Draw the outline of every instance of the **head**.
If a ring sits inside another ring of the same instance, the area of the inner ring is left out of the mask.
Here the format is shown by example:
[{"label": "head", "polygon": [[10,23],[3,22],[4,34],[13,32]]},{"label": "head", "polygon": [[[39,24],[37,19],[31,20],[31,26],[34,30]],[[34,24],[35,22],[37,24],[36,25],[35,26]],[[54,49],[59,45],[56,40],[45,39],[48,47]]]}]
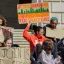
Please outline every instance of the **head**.
[{"label": "head", "polygon": [[7,22],[5,18],[4,17],[0,15],[0,25],[2,26],[6,26],[7,25],[6,22]]},{"label": "head", "polygon": [[55,29],[58,23],[58,19],[56,17],[52,17],[50,20],[50,24],[53,29]]},{"label": "head", "polygon": [[51,53],[54,46],[53,41],[51,40],[45,40],[43,43],[43,48],[47,54],[50,54]]},{"label": "head", "polygon": [[7,47],[11,47],[12,45],[12,38],[6,38],[4,41],[4,46]]},{"label": "head", "polygon": [[19,45],[17,44],[13,44],[12,47],[19,47]]},{"label": "head", "polygon": [[33,29],[35,34],[38,38],[42,37],[42,36],[44,33],[44,31],[42,27],[40,26],[33,25]]}]

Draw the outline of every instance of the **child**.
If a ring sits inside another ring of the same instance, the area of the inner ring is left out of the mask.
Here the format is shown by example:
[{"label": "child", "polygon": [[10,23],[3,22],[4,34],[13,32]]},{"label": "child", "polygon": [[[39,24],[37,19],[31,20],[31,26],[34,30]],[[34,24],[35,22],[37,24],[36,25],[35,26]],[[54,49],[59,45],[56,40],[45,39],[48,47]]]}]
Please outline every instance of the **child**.
[{"label": "child", "polygon": [[51,40],[45,40],[43,43],[43,49],[40,55],[39,56],[38,60],[43,64],[59,64],[60,60],[60,58],[59,57],[54,59],[52,54],[53,46],[54,48],[53,41]]}]

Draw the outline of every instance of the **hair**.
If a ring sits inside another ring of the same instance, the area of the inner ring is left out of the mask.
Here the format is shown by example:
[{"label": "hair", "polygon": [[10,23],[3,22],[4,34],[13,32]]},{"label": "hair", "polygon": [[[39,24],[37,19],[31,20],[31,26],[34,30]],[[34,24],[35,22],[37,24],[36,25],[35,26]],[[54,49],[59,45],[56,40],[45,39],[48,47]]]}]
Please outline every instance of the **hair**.
[{"label": "hair", "polygon": [[43,43],[43,48],[46,52],[47,49],[48,51],[52,50],[54,46],[53,41],[49,39],[50,40],[45,40]]},{"label": "hair", "polygon": [[38,32],[42,29],[44,29],[40,26],[33,25],[33,29],[36,34],[37,30]]},{"label": "hair", "polygon": [[5,38],[4,40],[5,44],[9,39],[13,39],[11,38]]},{"label": "hair", "polygon": [[2,22],[1,26],[6,26],[7,25],[7,21],[4,17],[0,15],[0,20],[1,18]]},{"label": "hair", "polygon": [[11,48],[12,47],[19,47],[19,45],[17,44],[12,44]]},{"label": "hair", "polygon": [[58,19],[56,17],[52,17],[50,20],[50,24],[51,23],[55,20],[56,20],[58,24]]},{"label": "hair", "polygon": [[[36,46],[38,51],[36,52],[40,53],[42,51],[42,45],[41,44],[37,44]],[[40,47],[41,49],[39,49]]]}]

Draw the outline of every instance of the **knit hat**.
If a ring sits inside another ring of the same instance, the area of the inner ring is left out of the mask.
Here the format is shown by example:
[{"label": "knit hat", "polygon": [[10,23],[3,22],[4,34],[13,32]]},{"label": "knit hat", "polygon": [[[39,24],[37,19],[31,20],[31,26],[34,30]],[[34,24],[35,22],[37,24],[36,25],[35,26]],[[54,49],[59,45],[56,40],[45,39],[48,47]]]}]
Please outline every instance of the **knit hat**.
[{"label": "knit hat", "polygon": [[54,17],[53,16],[50,20],[51,23],[54,19],[55,20],[58,22],[58,18]]}]

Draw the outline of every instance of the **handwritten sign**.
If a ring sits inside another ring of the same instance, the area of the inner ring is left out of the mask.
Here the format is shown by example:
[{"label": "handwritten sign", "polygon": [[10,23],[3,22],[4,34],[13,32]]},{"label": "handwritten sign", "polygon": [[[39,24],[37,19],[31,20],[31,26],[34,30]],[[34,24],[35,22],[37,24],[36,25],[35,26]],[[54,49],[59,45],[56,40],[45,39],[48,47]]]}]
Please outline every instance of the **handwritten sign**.
[{"label": "handwritten sign", "polygon": [[0,64],[30,64],[30,48],[28,47],[23,47],[11,48],[6,48],[2,47],[4,48],[0,48]]},{"label": "handwritten sign", "polygon": [[53,37],[60,38],[60,39],[64,37],[64,33],[63,35],[64,32],[64,29],[55,29],[53,30],[49,28],[46,28],[46,36],[51,37]]},{"label": "handwritten sign", "polygon": [[[6,26],[0,26],[0,28],[2,31],[0,31],[0,43],[3,43],[5,39],[8,38],[8,35],[9,37],[13,38],[12,34],[13,35],[14,28],[11,27],[6,27]],[[11,33],[11,35],[10,34]],[[6,34],[6,35],[5,35]],[[12,36],[12,37],[11,36]]]},{"label": "handwritten sign", "polygon": [[18,4],[17,6],[18,18],[19,24],[30,22],[34,23],[35,21],[35,23],[38,22],[42,22],[49,23],[49,5],[46,1],[45,3],[40,3],[26,4]]}]

